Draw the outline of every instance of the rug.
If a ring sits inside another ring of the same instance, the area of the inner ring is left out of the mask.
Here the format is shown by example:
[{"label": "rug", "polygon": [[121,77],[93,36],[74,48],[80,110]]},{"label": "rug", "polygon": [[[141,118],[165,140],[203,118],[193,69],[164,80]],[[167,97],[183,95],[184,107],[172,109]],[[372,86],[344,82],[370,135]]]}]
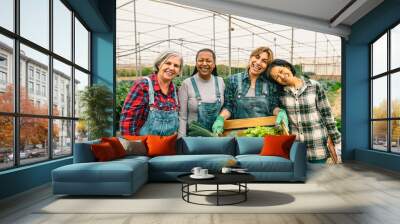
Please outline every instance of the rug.
[{"label": "rug", "polygon": [[[56,197],[55,200],[41,207],[36,213],[53,213],[58,214],[62,213],[75,214],[103,214],[148,213],[360,213],[360,208],[356,205],[345,201],[341,198],[322,187],[316,184],[298,184],[290,183],[286,184],[278,183],[258,183],[248,185],[249,189],[247,201],[236,205],[216,206],[208,206],[192,204],[183,201],[181,197],[181,185],[177,183],[149,183],[142,187],[135,195],[128,197],[101,197],[93,196],[89,197],[65,196]],[[211,204],[215,203],[215,196],[202,197],[198,196],[194,196],[190,199],[199,203],[204,203]],[[201,185],[198,190],[210,190],[215,189],[215,185]],[[228,203],[232,200],[239,199],[234,197],[224,197],[222,203]],[[235,186],[225,187],[226,191]]]}]

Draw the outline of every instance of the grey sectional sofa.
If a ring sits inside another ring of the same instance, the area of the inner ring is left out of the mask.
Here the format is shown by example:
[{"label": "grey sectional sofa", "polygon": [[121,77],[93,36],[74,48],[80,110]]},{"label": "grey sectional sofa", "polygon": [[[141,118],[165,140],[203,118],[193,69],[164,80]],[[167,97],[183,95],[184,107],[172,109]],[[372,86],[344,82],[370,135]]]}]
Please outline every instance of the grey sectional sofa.
[{"label": "grey sectional sofa", "polygon": [[258,155],[263,145],[264,138],[241,137],[237,138],[227,137],[216,138],[212,137],[184,137],[177,142],[177,155],[151,157],[141,156],[128,156],[121,159],[105,162],[96,162],[90,148],[90,144],[99,143],[95,141],[75,144],[74,163],[52,170],[53,194],[84,195],[130,195],[134,193],[148,181],[158,182],[163,181],[176,181],[176,177],[181,174],[190,172],[193,167],[199,166],[208,169],[212,172],[219,172],[222,167],[226,165],[228,160],[236,160],[241,167],[246,169],[256,177],[256,181],[265,182],[304,182],[306,178],[306,150],[304,144],[297,142],[293,143],[290,153],[290,159],[273,156],[262,156]]}]

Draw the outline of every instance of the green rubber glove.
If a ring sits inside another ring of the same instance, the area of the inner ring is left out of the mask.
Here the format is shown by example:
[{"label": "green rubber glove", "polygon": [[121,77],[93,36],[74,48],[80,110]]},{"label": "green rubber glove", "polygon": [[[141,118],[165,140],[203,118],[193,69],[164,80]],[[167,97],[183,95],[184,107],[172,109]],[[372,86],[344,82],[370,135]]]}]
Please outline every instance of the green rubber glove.
[{"label": "green rubber glove", "polygon": [[224,117],[219,115],[215,121],[212,127],[212,130],[214,134],[222,134],[224,130]]},{"label": "green rubber glove", "polygon": [[285,110],[281,109],[280,110],[277,116],[275,125],[278,126],[280,126],[282,121],[283,122],[284,122],[285,127],[288,129],[288,123],[289,125],[288,117]]}]

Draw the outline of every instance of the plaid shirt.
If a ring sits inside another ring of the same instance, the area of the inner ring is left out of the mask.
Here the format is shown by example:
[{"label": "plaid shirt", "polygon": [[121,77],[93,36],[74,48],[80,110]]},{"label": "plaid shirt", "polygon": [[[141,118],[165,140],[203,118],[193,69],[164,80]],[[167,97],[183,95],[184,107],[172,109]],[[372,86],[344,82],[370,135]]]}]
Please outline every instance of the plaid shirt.
[{"label": "plaid shirt", "polygon": [[307,156],[309,160],[318,160],[327,158],[329,154],[327,147],[327,141],[328,135],[331,137],[335,145],[341,143],[341,137],[340,133],[337,129],[332,113],[330,105],[322,86],[316,80],[303,79],[304,83],[301,89],[300,88],[296,95],[289,86],[284,87],[284,92],[281,97],[281,101],[288,114],[291,133],[297,135],[297,140],[304,142],[307,148]]},{"label": "plaid shirt", "polygon": [[[143,126],[147,118],[150,109],[149,102],[149,90],[148,81],[144,78],[136,81],[130,90],[125,100],[124,105],[122,109],[120,123],[120,127],[121,135],[139,135],[140,128]],[[164,95],[161,91],[157,78],[157,74],[151,74],[149,77],[152,81],[154,89],[154,107],[160,110],[168,111],[171,110],[177,110],[179,106],[177,101],[175,102],[174,86],[171,81],[170,87],[169,85],[168,95]]]},{"label": "plaid shirt", "polygon": [[[241,95],[244,96],[246,95],[250,87],[251,83],[248,73],[247,72],[238,73],[230,76],[226,85],[224,93],[224,97],[225,99],[223,107],[228,110],[232,114],[235,110],[236,105],[236,101],[238,94],[238,79],[242,77],[242,74],[244,74],[242,81],[242,91]],[[266,77],[264,73],[256,80],[255,92],[255,96],[259,96],[262,95],[262,89],[265,82],[267,83],[268,94],[276,96],[277,97],[273,97],[274,100],[269,101],[269,108],[271,108],[270,114],[272,115],[272,112],[275,107],[279,107],[279,96],[281,91],[280,86],[275,83],[271,81]]]}]

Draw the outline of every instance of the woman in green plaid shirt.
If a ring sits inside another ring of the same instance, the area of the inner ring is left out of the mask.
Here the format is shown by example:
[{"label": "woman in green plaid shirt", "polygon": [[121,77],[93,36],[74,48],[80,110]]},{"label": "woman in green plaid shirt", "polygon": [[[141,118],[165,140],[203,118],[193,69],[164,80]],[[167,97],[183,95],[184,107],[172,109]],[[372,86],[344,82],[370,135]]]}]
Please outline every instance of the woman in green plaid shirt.
[{"label": "woman in green plaid shirt", "polygon": [[283,106],[287,112],[289,119],[289,126],[292,134],[296,135],[298,140],[304,142],[307,148],[307,157],[310,162],[324,163],[329,156],[327,144],[328,140],[328,136],[332,139],[339,162],[341,162],[341,136],[336,126],[330,105],[325,92],[320,84],[316,81],[297,76],[293,65],[284,60],[276,59],[268,66],[267,74],[280,85],[284,86],[282,95],[280,99]]}]

